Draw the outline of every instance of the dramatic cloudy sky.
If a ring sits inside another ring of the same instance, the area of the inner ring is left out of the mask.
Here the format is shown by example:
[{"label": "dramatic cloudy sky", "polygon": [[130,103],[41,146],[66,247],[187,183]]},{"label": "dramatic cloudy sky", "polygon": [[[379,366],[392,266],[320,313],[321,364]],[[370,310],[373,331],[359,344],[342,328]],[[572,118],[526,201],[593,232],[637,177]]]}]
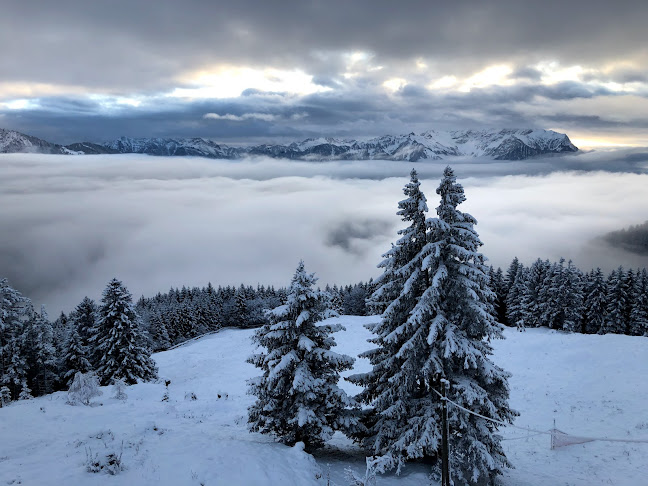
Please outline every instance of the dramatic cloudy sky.
[{"label": "dramatic cloudy sky", "polygon": [[495,2],[480,1],[286,0],[279,1],[151,0],[3,0],[0,21],[0,126],[26,132],[61,144],[81,140],[103,141],[120,136],[203,136],[230,143],[323,135],[356,137],[444,128],[523,126],[549,128],[568,133],[579,146],[648,145],[648,3],[636,0],[538,1],[503,0]]}]

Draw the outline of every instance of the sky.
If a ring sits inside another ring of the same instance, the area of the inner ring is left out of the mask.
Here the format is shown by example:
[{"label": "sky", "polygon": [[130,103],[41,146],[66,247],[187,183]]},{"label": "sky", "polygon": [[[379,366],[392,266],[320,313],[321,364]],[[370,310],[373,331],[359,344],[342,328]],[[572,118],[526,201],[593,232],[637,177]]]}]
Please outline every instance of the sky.
[{"label": "sky", "polygon": [[287,0],[273,2],[205,0],[104,0],[3,0],[0,23],[0,127],[21,131],[57,143],[112,140],[118,137],[203,137],[234,145],[261,142],[298,140],[319,135],[356,138],[439,129],[526,127],[553,129],[567,134],[578,147],[648,146],[648,45],[646,41],[648,3],[635,0],[596,0],[527,2],[516,0],[483,1]]},{"label": "sky", "polygon": [[[320,279],[320,284],[350,284],[378,277],[382,271],[376,267],[404,224],[396,214],[411,167],[410,163],[383,161],[302,162],[260,158],[236,161],[183,157],[158,157],[139,155],[72,156],[0,153],[0,275],[37,305],[45,304],[51,316],[72,310],[86,295],[98,300],[109,279],[120,278],[136,298],[153,295],[173,287],[216,285],[288,285],[300,258]],[[564,256],[585,271],[600,265],[607,273],[622,264],[625,268],[648,267],[648,256],[631,254],[603,243],[600,235],[647,220],[648,154],[632,148],[518,162],[455,160],[452,164],[468,198],[459,208],[472,214],[478,221],[476,229],[485,245],[481,248],[491,264],[506,268],[515,255],[526,265],[539,258],[555,261]],[[439,202],[435,193],[445,164],[431,161],[415,163],[432,218]]]}]

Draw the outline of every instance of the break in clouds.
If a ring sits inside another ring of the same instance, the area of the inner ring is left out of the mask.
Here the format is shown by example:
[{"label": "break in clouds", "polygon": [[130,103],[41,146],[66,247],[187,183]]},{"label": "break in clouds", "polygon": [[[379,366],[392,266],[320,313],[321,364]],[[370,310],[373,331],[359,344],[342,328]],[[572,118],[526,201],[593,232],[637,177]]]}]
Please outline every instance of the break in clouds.
[{"label": "break in clouds", "polygon": [[[411,168],[417,168],[432,217],[438,202],[435,191],[446,162],[389,162],[379,161],[314,163],[272,160],[225,161],[196,158],[160,158],[145,156],[64,156],[13,154],[0,156],[0,275],[37,303],[45,303],[52,314],[70,310],[86,295],[96,299],[111,277],[121,278],[135,296],[167,291],[170,286],[261,284],[286,285],[300,258],[320,277],[320,284],[347,284],[379,276],[378,264],[403,224],[395,213]],[[510,162],[463,160],[451,161],[468,197],[460,208],[476,216],[485,254],[495,266],[506,266],[515,255],[527,264],[536,258],[571,259],[585,271],[596,265],[608,270],[618,266],[647,266],[648,257],[613,248],[597,237],[611,231],[647,220],[648,204],[644,189],[648,186],[648,153],[639,149]]]}]

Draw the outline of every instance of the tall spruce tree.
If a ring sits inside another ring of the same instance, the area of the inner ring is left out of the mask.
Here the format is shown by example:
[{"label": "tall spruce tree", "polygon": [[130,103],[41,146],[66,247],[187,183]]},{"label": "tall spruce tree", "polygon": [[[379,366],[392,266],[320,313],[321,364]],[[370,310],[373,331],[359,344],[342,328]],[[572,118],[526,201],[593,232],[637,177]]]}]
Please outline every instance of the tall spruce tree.
[{"label": "tall spruce tree", "polygon": [[7,279],[3,278],[0,281],[0,388],[6,388],[10,391],[8,395],[10,399],[18,399],[23,384],[27,379],[28,369],[25,357],[25,347],[26,322],[29,318],[28,312],[32,309],[31,302],[10,286]]},{"label": "tall spruce tree", "polygon": [[628,303],[628,290],[626,279],[626,275],[624,269],[620,266],[617,270],[613,270],[608,277],[607,282],[607,318],[604,324],[599,331],[600,334],[612,333],[623,334],[626,328],[626,324]]},{"label": "tall spruce tree", "polygon": [[510,326],[514,326],[521,330],[525,328],[529,319],[528,305],[529,301],[529,290],[527,284],[527,271],[523,265],[519,263],[517,273],[507,295],[506,305],[507,311],[507,321]]},{"label": "tall spruce tree", "polygon": [[300,262],[290,286],[286,303],[268,312],[270,322],[259,329],[252,340],[265,349],[263,353],[253,355],[247,360],[263,371],[262,376],[249,380],[249,393],[256,396],[258,400],[248,409],[250,430],[275,435],[279,441],[291,445],[301,441],[310,450],[320,447],[338,430],[348,433],[356,432],[360,426],[355,402],[338,387],[339,373],[352,367],[353,358],[330,351],[336,344],[331,334],[344,328],[339,324],[316,324],[326,316],[326,304],[328,300],[320,291],[313,288],[317,278],[305,271],[303,262]]},{"label": "tall spruce tree", "polygon": [[513,259],[507,270],[505,279],[506,285],[507,294],[513,284],[517,275],[520,264],[518,257],[516,255]]},{"label": "tall spruce tree", "polygon": [[[383,456],[382,466],[401,468],[405,461],[422,457],[438,458],[441,444],[441,400],[433,391],[442,378],[451,382],[449,398],[463,407],[495,420],[511,422],[516,413],[508,406],[508,374],[489,359],[492,349],[488,341],[501,336],[501,326],[494,321],[492,303],[494,296],[490,288],[483,255],[478,252],[481,243],[474,229],[475,218],[456,209],[465,199],[462,186],[458,184],[451,168],[447,167],[437,192],[442,200],[436,209],[438,217],[427,221],[429,231],[426,245],[413,259],[399,270],[398,274],[406,277],[400,294],[383,314],[381,323],[373,329],[377,336],[371,340],[379,346],[365,354],[374,366],[370,373],[352,377],[351,381],[368,387],[359,395],[361,399],[373,407],[368,435],[364,441],[373,454]],[[479,484],[490,481],[509,465],[496,433],[497,425],[485,419],[451,407],[449,420],[451,460],[454,479],[460,484]]]},{"label": "tall spruce tree", "polygon": [[607,285],[602,270],[598,268],[591,272],[585,283],[584,315],[582,332],[590,334],[594,334],[604,329],[607,315]]},{"label": "tall spruce tree", "polygon": [[629,331],[629,335],[641,336],[648,335],[648,273],[645,268],[640,271],[637,271],[634,284],[632,291]]},{"label": "tall spruce tree", "polygon": [[489,276],[491,288],[495,294],[495,303],[494,301],[497,321],[502,323],[506,323],[506,314],[507,310],[506,305],[506,301],[507,293],[506,288],[506,283],[502,269],[499,266],[496,271],[491,265],[489,272]]},{"label": "tall spruce tree", "polygon": [[539,258],[529,267],[526,282],[526,318],[525,323],[526,327],[537,327],[543,325],[542,318],[544,311],[542,298],[545,279],[551,269],[551,263],[547,260],[544,261]]},{"label": "tall spruce tree", "polygon": [[122,379],[128,384],[134,384],[141,380],[148,381],[157,377],[157,370],[148,350],[143,344],[144,340],[140,327],[140,319],[134,308],[131,294],[123,284],[118,279],[112,279],[104,290],[95,332],[91,339],[91,343],[95,345],[96,359],[97,366],[96,370],[102,385],[109,385],[113,380]]},{"label": "tall spruce tree", "polygon": [[574,332],[580,332],[582,328],[582,322],[584,309],[583,282],[582,272],[570,260],[565,270],[561,286],[558,291],[559,299],[562,310],[562,326],[563,330]]},{"label": "tall spruce tree", "polygon": [[407,198],[399,202],[397,213],[405,223],[410,223],[407,227],[398,231],[400,237],[392,248],[383,255],[384,260],[378,264],[378,268],[384,268],[383,272],[375,281],[376,289],[368,299],[367,304],[374,312],[383,313],[399,296],[402,292],[403,285],[413,268],[404,269],[419,253],[425,244],[426,234],[426,214],[428,210],[426,198],[421,190],[417,173],[413,168],[410,174],[410,182],[405,185],[403,191]]},{"label": "tall spruce tree", "polygon": [[98,310],[95,301],[86,296],[82,300],[76,307],[69,317],[72,327],[76,329],[81,339],[81,343],[84,347],[88,347],[90,338],[95,332]]},{"label": "tall spruce tree", "polygon": [[31,385],[31,391],[37,396],[47,394],[54,391],[54,387],[58,377],[56,371],[56,357],[54,343],[54,332],[43,305],[39,314],[32,310],[31,317],[27,323],[27,331],[25,335],[25,341],[26,347],[25,352],[29,370],[29,382]]},{"label": "tall spruce tree", "polygon": [[[381,455],[386,459],[384,468],[396,466],[400,469],[404,460],[399,462],[396,442],[403,425],[407,420],[406,409],[412,394],[412,384],[407,382],[399,383],[395,377],[405,362],[399,351],[415,328],[406,325],[407,319],[427,285],[427,277],[422,270],[422,250],[426,243],[426,219],[427,205],[425,196],[421,191],[416,171],[412,170],[410,180],[403,190],[407,198],[398,203],[398,214],[404,222],[409,223],[407,227],[398,231],[399,238],[389,251],[383,255],[384,260],[377,266],[384,269],[383,273],[376,281],[377,287],[369,301],[380,304],[384,309],[379,323],[370,327],[375,336],[368,341],[378,346],[360,355],[368,359],[374,367],[370,372],[350,376],[348,380],[365,388],[356,398],[371,407],[363,417],[368,432],[359,437],[363,445],[375,455]],[[407,403],[399,401],[398,397],[408,398]],[[399,409],[390,408],[398,403]]]},{"label": "tall spruce tree", "polygon": [[85,374],[93,369],[87,357],[88,352],[76,327],[73,327],[66,341],[65,351],[65,355],[63,359],[63,367],[65,371],[63,376],[65,384],[69,386],[72,382],[76,374],[79,373]]}]

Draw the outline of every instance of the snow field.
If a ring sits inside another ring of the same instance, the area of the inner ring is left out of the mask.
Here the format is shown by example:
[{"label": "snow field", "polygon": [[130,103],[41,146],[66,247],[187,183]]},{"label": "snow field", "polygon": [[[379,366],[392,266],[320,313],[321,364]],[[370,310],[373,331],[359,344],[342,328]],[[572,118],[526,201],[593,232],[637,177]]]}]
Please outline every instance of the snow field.
[{"label": "snow field", "polygon": [[[172,350],[155,354],[161,381],[126,387],[127,401],[114,400],[112,387],[102,387],[103,395],[90,407],[66,405],[67,394],[62,392],[28,401],[14,403],[0,410],[0,484],[47,485],[244,485],[326,485],[345,485],[343,471],[350,466],[360,472],[364,467],[364,453],[339,434],[314,458],[297,447],[290,448],[274,442],[271,437],[247,432],[246,410],[255,398],[247,394],[246,380],[259,372],[244,360],[254,350],[250,341],[252,331],[228,329]],[[523,333],[507,328],[506,339],[494,342],[494,361],[514,375],[510,379],[512,407],[521,412],[515,424],[548,431],[556,418],[557,429],[579,436],[606,436],[611,438],[648,439],[648,339],[638,337],[567,334],[543,329],[530,329]],[[511,427],[501,430],[507,455],[516,468],[508,472],[502,481],[506,486],[607,485],[635,486],[648,483],[648,443],[592,442],[551,450],[549,435],[527,437],[525,432]],[[354,356],[371,346],[366,340],[371,334],[362,326],[378,318],[345,316],[340,319],[347,330],[334,334],[338,344],[334,351]],[[409,464],[401,476],[388,475],[378,478],[378,485],[428,485],[426,465]],[[114,476],[103,472],[94,474],[86,471],[87,456],[103,459],[110,453],[121,454],[125,469]],[[357,359],[355,369],[347,374],[369,370],[368,360]],[[340,385],[349,393],[357,393],[358,388],[344,381]],[[168,402],[161,401],[165,391],[164,380],[170,380]]]}]

